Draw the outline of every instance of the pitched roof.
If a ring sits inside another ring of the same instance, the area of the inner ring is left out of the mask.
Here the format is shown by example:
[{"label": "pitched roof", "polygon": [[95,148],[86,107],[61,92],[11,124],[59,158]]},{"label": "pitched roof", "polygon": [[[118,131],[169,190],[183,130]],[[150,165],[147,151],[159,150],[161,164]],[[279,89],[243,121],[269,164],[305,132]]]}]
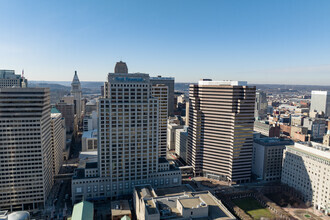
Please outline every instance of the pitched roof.
[{"label": "pitched roof", "polygon": [[74,205],[72,217],[72,220],[92,220],[94,215],[94,208],[93,203],[87,201],[83,201],[79,203]]}]

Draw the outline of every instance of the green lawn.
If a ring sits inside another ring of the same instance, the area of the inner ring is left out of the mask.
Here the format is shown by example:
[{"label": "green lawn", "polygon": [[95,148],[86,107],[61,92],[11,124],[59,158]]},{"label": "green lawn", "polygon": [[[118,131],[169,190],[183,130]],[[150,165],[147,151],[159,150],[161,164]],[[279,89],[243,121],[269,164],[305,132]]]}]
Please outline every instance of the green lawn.
[{"label": "green lawn", "polygon": [[234,203],[243,210],[254,219],[258,220],[262,217],[270,218],[271,219],[275,217],[270,213],[271,212],[267,209],[262,207],[260,203],[256,200],[253,198],[244,198],[240,199],[237,199],[233,200]]}]

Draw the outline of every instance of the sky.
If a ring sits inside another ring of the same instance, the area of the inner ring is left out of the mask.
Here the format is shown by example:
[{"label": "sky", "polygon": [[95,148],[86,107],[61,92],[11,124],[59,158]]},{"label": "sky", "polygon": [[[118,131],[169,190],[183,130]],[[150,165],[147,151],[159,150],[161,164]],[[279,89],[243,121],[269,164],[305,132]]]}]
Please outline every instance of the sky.
[{"label": "sky", "polygon": [[202,78],[210,78],[214,80],[244,80],[250,83],[265,83],[330,85],[330,0],[322,0],[197,0],[120,0],[116,1],[86,0],[0,0],[0,69],[13,69],[20,74],[23,68],[28,80],[63,81],[71,81],[76,70],[81,81],[105,81],[108,73],[113,71],[116,62],[121,60],[127,63],[129,72],[148,73],[152,76],[162,75],[175,77],[176,82],[196,82]]}]

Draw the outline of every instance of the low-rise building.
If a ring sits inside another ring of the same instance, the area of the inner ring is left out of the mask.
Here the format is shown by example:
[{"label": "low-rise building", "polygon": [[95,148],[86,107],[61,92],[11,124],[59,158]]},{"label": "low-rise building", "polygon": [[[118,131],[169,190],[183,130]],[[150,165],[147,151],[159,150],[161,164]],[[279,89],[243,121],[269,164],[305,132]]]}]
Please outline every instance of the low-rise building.
[{"label": "low-rise building", "polygon": [[98,134],[97,129],[93,129],[95,130],[84,131],[82,137],[82,151],[96,151],[97,149],[97,138]]},{"label": "low-rise building", "polygon": [[283,166],[282,171],[281,182],[294,188],[301,193],[301,198],[302,200],[327,214],[330,210],[330,174],[330,148],[315,142],[304,142],[286,146],[284,153]]},{"label": "low-rise building", "polygon": [[310,134],[312,139],[322,139],[325,133],[326,129],[326,123],[325,119],[319,118],[304,118],[303,125],[305,127],[308,129],[308,134]]},{"label": "low-rise building", "polygon": [[254,131],[258,132],[267,137],[280,137],[280,127],[279,125],[275,123],[276,124],[271,124],[267,121],[255,121],[254,124]]},{"label": "low-rise building", "polygon": [[130,218],[131,220],[132,216],[129,204],[127,200],[118,200],[116,201],[112,201],[111,204],[111,210],[112,220],[120,220],[124,217],[126,216]]},{"label": "low-rise building", "polygon": [[138,220],[148,220],[171,219],[211,219],[225,220],[236,219],[219,200],[208,191],[200,192],[196,192],[188,185],[184,185],[176,187],[166,188],[155,190],[149,185],[135,186],[133,197],[134,206]]}]

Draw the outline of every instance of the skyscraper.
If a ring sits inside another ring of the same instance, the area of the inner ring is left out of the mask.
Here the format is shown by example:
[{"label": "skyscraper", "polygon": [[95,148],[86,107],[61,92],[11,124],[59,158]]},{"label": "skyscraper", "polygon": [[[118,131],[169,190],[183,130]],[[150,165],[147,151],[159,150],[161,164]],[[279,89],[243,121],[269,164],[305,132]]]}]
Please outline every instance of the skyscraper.
[{"label": "skyscraper", "polygon": [[152,96],[158,99],[159,111],[159,139],[158,137],[159,145],[159,156],[161,157],[165,157],[166,159],[167,139],[167,126],[168,106],[168,88],[166,85],[162,84],[157,84],[152,86]]},{"label": "skyscraper", "polygon": [[310,112],[316,111],[317,112],[323,112],[326,118],[330,116],[330,93],[327,91],[312,91],[311,94],[311,101]]},{"label": "skyscraper", "polygon": [[50,100],[49,89],[43,88],[1,88],[0,91],[0,175],[0,209],[17,210],[33,210],[42,208],[53,184],[53,175],[52,168],[53,162],[52,151],[52,147]]},{"label": "skyscraper", "polygon": [[19,87],[27,87],[27,80],[22,76],[17,74],[16,75],[14,70],[0,70],[0,88],[4,88]]},{"label": "skyscraper", "polygon": [[[87,199],[113,197],[124,195],[131,194],[135,185],[145,184],[148,183],[155,187],[161,187],[181,185],[181,171],[177,168],[173,166],[164,158],[159,156],[160,146],[160,118],[164,111],[161,106],[165,107],[163,97],[167,87],[161,86],[152,87],[149,75],[140,73],[108,73],[108,80],[104,85],[104,98],[99,99],[98,140],[97,148],[98,152],[98,176],[89,177],[84,174],[89,167],[87,164],[83,171],[77,171],[72,181],[72,195],[73,201],[80,201],[83,197]],[[159,96],[154,98],[153,94]]]},{"label": "skyscraper", "polygon": [[71,94],[74,98],[74,102],[75,112],[74,112],[78,120],[78,122],[81,118],[82,105],[81,104],[82,93],[81,86],[77,73],[77,71],[75,71],[74,77],[72,82],[71,85]]},{"label": "skyscraper", "polygon": [[150,81],[152,85],[162,84],[167,86],[168,88],[168,116],[174,116],[174,81],[175,81],[173,77],[166,77],[158,76],[156,77],[150,77]]},{"label": "skyscraper", "polygon": [[256,94],[255,114],[255,118],[262,119],[264,119],[267,115],[267,110],[268,104],[267,100],[266,93],[261,91],[257,91]]},{"label": "skyscraper", "polygon": [[255,86],[247,86],[247,82],[237,81],[220,81],[202,80],[196,85],[190,85],[189,98],[190,96],[189,111],[188,146],[187,155],[188,164],[193,166],[194,174],[222,180],[232,181],[237,183],[250,182],[251,170],[253,135],[254,109],[255,99]]},{"label": "skyscraper", "polygon": [[52,146],[53,166],[53,175],[57,175],[58,174],[63,163],[63,152],[65,148],[66,144],[66,135],[65,120],[62,116],[62,115],[56,108],[52,108],[51,111],[51,126],[52,142]]}]

